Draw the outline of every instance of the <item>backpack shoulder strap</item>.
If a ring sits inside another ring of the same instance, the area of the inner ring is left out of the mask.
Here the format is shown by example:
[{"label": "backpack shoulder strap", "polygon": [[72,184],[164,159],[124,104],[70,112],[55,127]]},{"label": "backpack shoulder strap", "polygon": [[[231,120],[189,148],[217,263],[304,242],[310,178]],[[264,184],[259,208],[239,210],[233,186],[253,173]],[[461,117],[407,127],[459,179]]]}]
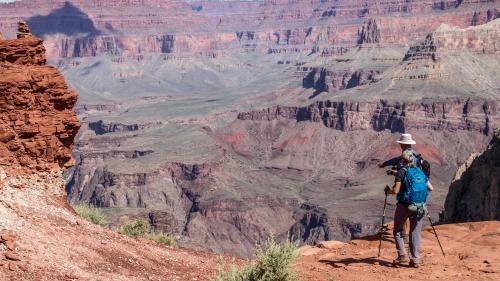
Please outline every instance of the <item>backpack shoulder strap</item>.
[{"label": "backpack shoulder strap", "polygon": [[405,181],[406,182],[407,177],[408,173],[408,169],[407,167],[403,167],[401,170],[402,174],[401,175],[402,181]]},{"label": "backpack shoulder strap", "polygon": [[401,167],[401,170],[404,175],[405,178],[408,171],[407,167],[403,167],[402,169]]}]

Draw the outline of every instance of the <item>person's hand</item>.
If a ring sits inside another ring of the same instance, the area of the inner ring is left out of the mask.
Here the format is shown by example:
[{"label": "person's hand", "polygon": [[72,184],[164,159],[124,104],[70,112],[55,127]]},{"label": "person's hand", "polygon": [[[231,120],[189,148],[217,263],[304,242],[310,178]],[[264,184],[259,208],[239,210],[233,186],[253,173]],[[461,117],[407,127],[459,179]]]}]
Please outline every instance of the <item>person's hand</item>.
[{"label": "person's hand", "polygon": [[380,168],[384,168],[385,167],[384,163],[381,163],[377,166]]},{"label": "person's hand", "polygon": [[387,170],[386,173],[388,175],[394,175],[394,177],[397,173],[397,171],[393,170]]},{"label": "person's hand", "polygon": [[387,194],[391,191],[391,189],[387,184],[384,189],[384,193]]}]

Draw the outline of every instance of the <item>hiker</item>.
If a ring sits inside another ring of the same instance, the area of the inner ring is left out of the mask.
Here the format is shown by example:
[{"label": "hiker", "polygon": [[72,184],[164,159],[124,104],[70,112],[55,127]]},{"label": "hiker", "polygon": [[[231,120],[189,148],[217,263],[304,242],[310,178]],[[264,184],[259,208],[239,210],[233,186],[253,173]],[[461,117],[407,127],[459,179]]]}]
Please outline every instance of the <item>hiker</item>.
[{"label": "hiker", "polygon": [[[401,162],[402,168],[397,172],[393,187],[386,186],[384,191],[388,194],[397,194],[397,205],[394,218],[394,228],[393,232],[396,244],[398,254],[398,258],[393,261],[394,265],[410,262],[410,266],[417,267],[421,264],[420,253],[420,245],[422,224],[423,224],[422,218],[428,214],[425,205],[427,198],[428,192],[434,190],[432,185],[421,168],[416,166],[414,160],[415,156],[412,150],[404,150],[401,156]],[[410,236],[409,242],[410,260],[409,260],[404,246],[403,231],[403,226],[408,217],[410,221]]]},{"label": "hiker", "polygon": [[[400,139],[396,142],[400,144],[401,150],[403,152],[407,150],[412,152],[414,156],[414,164],[417,165],[417,156],[416,152],[411,145],[415,145],[416,143],[412,138],[411,134],[407,133],[403,133],[405,134],[401,134]],[[396,166],[397,170],[392,169],[387,171],[387,174],[396,176],[397,172],[402,169],[401,158],[401,154],[380,164],[379,167],[382,168],[389,166]],[[404,224],[403,238],[406,243],[410,242],[409,241],[409,235],[410,223],[408,219]]]},{"label": "hiker", "polygon": [[[412,138],[411,134],[407,133],[401,134],[400,140],[396,141],[396,142],[400,144],[401,150],[402,152],[406,150],[412,151],[411,152],[415,155],[413,156],[417,156],[416,152],[411,145],[415,145],[416,143]],[[397,167],[396,171],[392,170],[392,169],[387,172],[389,174],[394,175],[402,168],[401,161],[401,156],[397,156],[384,162],[379,165],[380,169],[389,166],[395,166]],[[417,157],[414,157],[414,162],[416,166],[417,164]]]}]

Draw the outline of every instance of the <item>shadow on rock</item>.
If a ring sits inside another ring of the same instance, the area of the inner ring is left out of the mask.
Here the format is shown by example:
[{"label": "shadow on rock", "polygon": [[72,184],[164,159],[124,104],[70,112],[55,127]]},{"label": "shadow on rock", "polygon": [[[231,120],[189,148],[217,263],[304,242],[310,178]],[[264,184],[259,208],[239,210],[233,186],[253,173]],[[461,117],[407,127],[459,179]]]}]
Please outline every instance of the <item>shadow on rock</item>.
[{"label": "shadow on rock", "polygon": [[92,20],[83,12],[80,9],[69,2],[65,2],[64,6],[58,9],[57,9],[46,15],[41,15],[33,16],[26,21],[31,28],[33,34],[39,37],[42,37],[46,35],[61,33],[69,36],[77,34],[97,35],[101,33],[96,29]]},{"label": "shadow on rock", "polygon": [[347,258],[338,260],[334,260],[326,259],[319,260],[319,262],[330,265],[334,267],[341,267],[340,264],[347,266],[355,264],[360,264],[373,265],[378,264],[384,266],[392,266],[392,262],[385,261],[375,257],[369,257],[367,258]]}]

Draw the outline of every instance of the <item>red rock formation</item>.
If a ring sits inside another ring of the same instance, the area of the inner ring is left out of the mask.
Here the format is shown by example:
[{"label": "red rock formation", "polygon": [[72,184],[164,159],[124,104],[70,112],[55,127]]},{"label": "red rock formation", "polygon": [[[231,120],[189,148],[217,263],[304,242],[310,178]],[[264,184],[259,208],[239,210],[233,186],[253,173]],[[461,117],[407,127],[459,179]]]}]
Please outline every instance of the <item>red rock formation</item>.
[{"label": "red rock formation", "polygon": [[25,23],[19,23],[18,39],[0,41],[0,164],[7,172],[30,173],[35,169],[40,170],[50,170],[73,165],[71,151],[73,140],[79,128],[79,123],[72,109],[77,99],[77,94],[73,91],[69,90],[63,77],[56,68],[45,65],[45,50],[42,40],[31,35]]},{"label": "red rock formation", "polygon": [[2,42],[0,46],[0,63],[6,63],[26,65],[44,65],[46,61],[45,52],[45,48],[43,44],[43,40],[40,39],[31,35],[29,29],[25,23],[19,23],[18,40],[7,40]]}]

